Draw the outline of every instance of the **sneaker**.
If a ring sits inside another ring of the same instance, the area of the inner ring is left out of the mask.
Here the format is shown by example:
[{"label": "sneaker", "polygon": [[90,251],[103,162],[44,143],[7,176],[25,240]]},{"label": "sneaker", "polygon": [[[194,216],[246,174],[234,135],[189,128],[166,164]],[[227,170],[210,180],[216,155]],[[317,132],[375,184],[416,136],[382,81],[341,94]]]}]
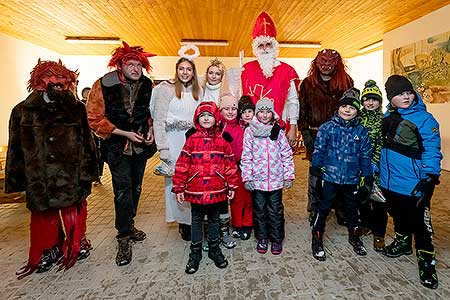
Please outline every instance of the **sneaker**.
[{"label": "sneaker", "polygon": [[241,232],[241,237],[240,235],[241,240],[246,240],[250,239],[251,235],[251,229],[247,229],[249,230],[245,230]]},{"label": "sneaker", "polygon": [[117,239],[118,243],[118,249],[116,257],[116,263],[118,266],[122,266],[127,265],[131,262],[132,258],[132,241],[130,237],[122,237],[124,238],[119,238]]},{"label": "sneaker", "polygon": [[241,229],[235,229],[231,232],[231,236],[234,238],[238,239],[239,238],[240,240],[242,232]]},{"label": "sneaker", "polygon": [[412,253],[411,242],[411,237],[407,235],[402,235],[398,233],[396,233],[393,242],[385,247],[383,254],[389,257],[394,258],[399,257],[403,255],[411,255]]},{"label": "sneaker", "polygon": [[353,247],[354,252],[358,255],[363,256],[367,255],[367,253],[366,249],[358,235],[352,233],[352,234],[349,235],[349,242]]},{"label": "sneaker", "polygon": [[380,237],[374,236],[373,243],[373,247],[376,252],[380,252],[381,253],[385,251],[385,241],[383,237]]},{"label": "sneaker", "polygon": [[265,254],[267,252],[268,248],[268,240],[266,239],[259,239],[257,243],[256,249],[258,253]]},{"label": "sneaker", "polygon": [[224,233],[221,239],[221,243],[225,248],[230,249],[235,248],[237,244],[235,240],[233,238],[229,233]]},{"label": "sneaker", "polygon": [[77,260],[83,260],[90,256],[90,250],[94,249],[93,248],[90,240],[85,237],[84,236],[80,242],[80,250],[78,255]]},{"label": "sneaker", "polygon": [[63,254],[61,250],[60,250],[58,246],[56,246],[51,249],[47,250],[44,251],[41,257],[37,268],[36,273],[41,273],[49,271],[53,266],[59,262],[59,260],[63,258]]},{"label": "sneaker", "polygon": [[274,255],[280,255],[282,252],[282,243],[273,242],[271,245],[271,253]]},{"label": "sneaker", "polygon": [[140,242],[146,239],[146,234],[145,232],[134,227],[133,226],[132,232],[130,236],[131,240],[134,242]]}]

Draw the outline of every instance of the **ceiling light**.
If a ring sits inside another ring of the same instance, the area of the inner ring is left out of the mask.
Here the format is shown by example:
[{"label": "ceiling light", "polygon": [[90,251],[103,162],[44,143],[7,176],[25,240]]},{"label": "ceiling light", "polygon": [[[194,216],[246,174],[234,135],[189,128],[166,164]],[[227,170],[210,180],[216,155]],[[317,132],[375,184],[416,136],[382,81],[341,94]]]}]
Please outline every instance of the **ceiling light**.
[{"label": "ceiling light", "polygon": [[322,48],[321,43],[307,42],[292,42],[282,41],[278,43],[278,46],[281,48]]},{"label": "ceiling light", "polygon": [[67,43],[78,44],[121,44],[121,42],[120,38],[116,37],[100,37],[80,36],[68,36],[64,38]]},{"label": "ceiling light", "polygon": [[383,41],[381,40],[379,41],[364,47],[358,50],[358,53],[363,53],[371,50],[382,46],[383,45]]},{"label": "ceiling light", "polygon": [[200,46],[228,46],[229,44],[230,43],[226,40],[220,40],[202,39],[182,39],[180,42],[181,45],[185,45],[190,43],[193,44]]}]

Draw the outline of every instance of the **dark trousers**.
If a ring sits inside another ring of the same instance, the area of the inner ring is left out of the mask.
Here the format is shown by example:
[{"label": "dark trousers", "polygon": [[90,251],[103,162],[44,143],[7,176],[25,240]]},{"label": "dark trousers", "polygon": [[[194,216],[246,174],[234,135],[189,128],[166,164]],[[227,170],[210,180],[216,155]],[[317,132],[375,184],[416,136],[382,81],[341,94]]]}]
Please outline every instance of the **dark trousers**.
[{"label": "dark trousers", "polygon": [[269,239],[273,242],[282,243],[285,236],[285,230],[284,207],[282,201],[282,189],[278,189],[280,190],[268,191],[255,190],[253,193],[253,210],[254,230],[256,239]]},{"label": "dark trousers", "polygon": [[434,246],[432,242],[433,230],[431,222],[430,207],[417,207],[418,197],[408,196],[382,189],[382,191],[387,200],[388,210],[393,219],[394,227],[395,232],[405,235],[414,235],[416,250],[424,250],[430,252],[434,252]]},{"label": "dark trousers", "polygon": [[122,149],[118,149],[118,145],[104,145],[103,143],[102,147],[107,148],[102,152],[106,154],[106,161],[109,167],[112,177],[112,182],[114,194],[115,214],[115,226],[118,232],[117,238],[124,237],[130,235],[131,231],[134,227],[134,220],[139,202],[141,191],[143,177],[146,165],[147,158],[144,153],[129,155],[122,154]]},{"label": "dark trousers", "polygon": [[358,191],[358,185],[341,185],[325,181],[324,181],[320,200],[316,209],[316,215],[312,227],[313,232],[317,231],[324,232],[326,223],[327,216],[331,210],[336,199],[339,198],[342,203],[347,224],[348,229],[352,230],[359,225],[358,217],[359,201],[357,193]]},{"label": "dark trousers", "polygon": [[378,202],[374,201],[371,201],[371,213],[369,218],[370,220],[371,229],[374,236],[380,237],[384,237],[385,236],[388,219],[388,214],[387,203]]},{"label": "dark trousers", "polygon": [[192,218],[191,223],[191,240],[192,244],[201,243],[203,235],[202,226],[206,214],[207,218],[207,230],[208,234],[207,234],[209,242],[213,241],[217,241],[219,238],[219,225],[220,203],[216,203],[207,205],[203,205],[191,203],[191,214]]}]

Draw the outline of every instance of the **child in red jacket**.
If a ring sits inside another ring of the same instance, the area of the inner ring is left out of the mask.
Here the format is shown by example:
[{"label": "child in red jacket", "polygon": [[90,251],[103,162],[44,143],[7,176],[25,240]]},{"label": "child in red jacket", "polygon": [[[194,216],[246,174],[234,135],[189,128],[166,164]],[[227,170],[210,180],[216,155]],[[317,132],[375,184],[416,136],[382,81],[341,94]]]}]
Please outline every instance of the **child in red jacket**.
[{"label": "child in red jacket", "polygon": [[[244,187],[240,171],[238,171],[238,188],[235,197],[231,203],[231,219],[233,228],[232,237],[246,240],[250,238],[253,226],[252,205],[252,197],[251,192],[247,191]],[[239,122],[238,115],[238,101],[232,94],[225,94],[220,97],[219,102],[220,111],[224,127],[223,131],[229,133],[232,138],[231,144],[236,160],[239,166],[243,149],[243,142],[244,130]],[[250,103],[253,104],[249,98]]]},{"label": "child in red jacket", "polygon": [[220,248],[219,223],[220,203],[232,199],[237,188],[237,167],[232,149],[229,141],[225,140],[230,138],[228,134],[223,135],[218,123],[220,116],[218,106],[213,102],[202,102],[197,108],[194,115],[195,128],[190,129],[186,134],[186,142],[176,163],[172,192],[174,192],[179,203],[186,201],[191,203],[192,226],[191,251],[185,272],[191,275],[197,271],[202,257],[202,223],[206,214],[208,221],[208,242],[209,248],[208,255],[219,269],[227,267],[228,262],[222,253]]}]

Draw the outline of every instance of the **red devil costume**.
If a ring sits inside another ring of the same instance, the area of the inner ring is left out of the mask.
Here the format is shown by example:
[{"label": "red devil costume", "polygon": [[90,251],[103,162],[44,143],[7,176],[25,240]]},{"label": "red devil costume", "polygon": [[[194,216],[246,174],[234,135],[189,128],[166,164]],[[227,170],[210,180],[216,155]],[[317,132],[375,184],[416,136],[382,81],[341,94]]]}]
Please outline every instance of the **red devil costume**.
[{"label": "red devil costume", "polygon": [[[299,95],[300,109],[298,127],[301,131],[307,152],[307,157],[310,161],[314,148],[314,142],[319,126],[331,119],[338,107],[338,103],[344,92],[348,89],[353,86],[353,81],[347,73],[343,60],[337,50],[325,49],[320,51],[312,63],[307,77],[301,82]],[[313,212],[319,200],[319,196],[316,192],[317,177],[309,175],[308,204],[308,211]],[[314,216],[310,215],[311,220]]]},{"label": "red devil costume", "polygon": [[[276,59],[278,52],[277,32],[273,21],[266,12],[262,12],[258,17],[255,23],[252,34],[253,40],[252,46],[253,52],[258,59],[247,63],[243,65],[244,70],[241,75],[242,85],[242,93],[251,97],[254,104],[260,99],[264,97],[273,99],[274,107],[275,112],[285,121],[290,124],[297,125],[298,115],[298,101],[297,90],[299,82],[298,76],[294,68],[287,64]],[[270,49],[262,49],[261,45],[270,44]]]},{"label": "red devil costume", "polygon": [[[87,212],[86,205],[86,197],[91,193],[91,183],[98,179],[95,148],[88,124],[85,107],[82,102],[76,100],[72,92],[78,74],[67,69],[61,62],[39,61],[32,71],[28,89],[33,92],[26,99],[15,106],[12,111],[9,126],[9,145],[7,154],[5,188],[6,193],[26,191],[27,208],[31,210],[30,237],[30,247],[28,263],[17,274],[19,280],[35,271],[42,272],[46,271],[62,257],[63,268],[69,269],[76,262],[85,233]],[[63,233],[61,221],[65,229]]]}]

